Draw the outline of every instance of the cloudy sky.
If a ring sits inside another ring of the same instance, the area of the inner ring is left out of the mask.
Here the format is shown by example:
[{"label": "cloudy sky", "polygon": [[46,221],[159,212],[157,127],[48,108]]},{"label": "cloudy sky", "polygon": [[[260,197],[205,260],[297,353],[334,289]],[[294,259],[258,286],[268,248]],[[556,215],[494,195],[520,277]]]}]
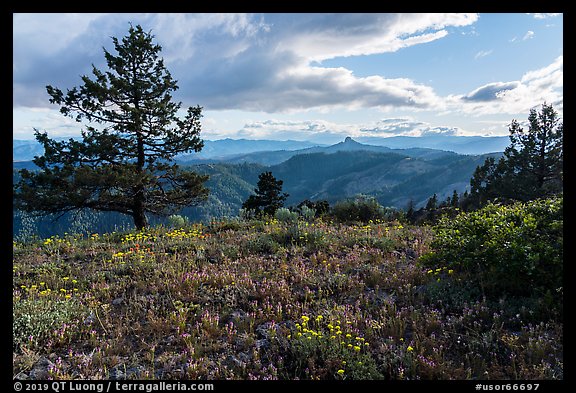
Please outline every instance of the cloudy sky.
[{"label": "cloudy sky", "polygon": [[57,105],[50,104],[45,85],[51,85],[64,90],[81,85],[80,75],[91,75],[91,65],[106,70],[103,47],[113,52],[112,37],[124,37],[131,23],[150,31],[163,49],[161,55],[180,88],[174,96],[184,107],[198,105],[204,108],[202,138],[212,140],[226,138],[311,140],[316,142],[333,143],[346,137],[411,135],[415,136],[439,133],[458,135],[507,135],[511,119],[525,121],[530,109],[548,102],[562,115],[563,103],[563,15],[511,13],[497,14],[321,14],[23,14],[13,14],[13,139],[33,139],[33,128],[45,129],[51,137],[79,135],[82,124],[62,116]]}]

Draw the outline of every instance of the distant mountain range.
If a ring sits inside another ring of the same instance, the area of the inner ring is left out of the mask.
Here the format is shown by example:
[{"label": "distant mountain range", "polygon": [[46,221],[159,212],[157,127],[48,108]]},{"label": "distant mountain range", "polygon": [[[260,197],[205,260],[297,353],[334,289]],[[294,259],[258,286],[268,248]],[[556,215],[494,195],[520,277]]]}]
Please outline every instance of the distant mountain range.
[{"label": "distant mountain range", "polygon": [[[214,141],[204,140],[204,148],[198,153],[183,154],[178,157],[182,160],[197,159],[219,161],[224,161],[230,158],[239,155],[263,151],[287,150],[289,151],[303,149],[315,146],[322,146],[311,142],[286,140],[288,141],[262,140],[234,139],[228,138]],[[44,154],[43,147],[35,140],[13,140],[13,162],[30,161],[36,156]],[[71,138],[53,138],[56,140],[67,140]]]},{"label": "distant mountain range", "polygon": [[[210,162],[254,162],[269,165],[277,164],[288,159],[294,155],[304,153],[362,150],[385,152],[390,152],[390,149],[408,149],[419,148],[449,151],[460,154],[483,154],[495,152],[502,152],[509,144],[509,137],[452,136],[440,135],[413,137],[407,137],[401,136],[385,138],[365,137],[356,138],[360,143],[348,139],[344,142],[329,146],[305,141],[288,141],[238,139],[204,140],[204,147],[200,153],[183,154],[178,157],[178,161],[191,163]],[[32,160],[35,156],[43,154],[42,146],[34,140],[13,140],[13,162],[28,161]]]},{"label": "distant mountain range", "polygon": [[388,147],[397,149],[412,148],[427,148],[451,151],[460,154],[483,154],[497,152],[503,152],[510,143],[509,136],[493,136],[489,137],[477,136],[458,136],[438,134],[439,135],[428,135],[416,137],[400,136],[386,138],[370,137],[360,137],[356,139],[363,143]]},{"label": "distant mountain range", "polygon": [[[394,149],[378,146],[361,144],[348,137],[344,142],[325,147],[315,147],[289,152],[260,152],[244,155],[226,162],[205,164],[187,163],[195,170],[209,175],[220,182],[225,179],[227,184],[243,184],[243,193],[250,189],[247,184],[255,185],[257,174],[263,171],[271,171],[276,178],[283,180],[284,190],[291,195],[287,200],[288,205],[296,204],[305,199],[317,200],[324,199],[332,203],[360,194],[374,195],[384,205],[404,209],[411,199],[417,207],[424,205],[435,192],[440,200],[445,199],[455,191],[462,193],[469,188],[470,179],[476,167],[482,164],[488,156],[502,156],[501,152],[477,155],[463,155],[452,152],[425,148]],[[240,197],[246,199],[250,192]],[[220,187],[213,185],[215,190]],[[240,170],[232,168],[244,168]]]},{"label": "distant mountain range", "polygon": [[[383,206],[405,209],[411,200],[417,208],[421,208],[434,193],[441,202],[453,194],[454,189],[460,194],[469,189],[470,180],[476,167],[482,164],[488,156],[501,157],[503,152],[484,154],[461,154],[451,151],[420,147],[413,147],[400,149],[359,143],[351,138],[347,138],[342,142],[329,146],[310,146],[305,142],[250,141],[238,140],[206,141],[205,153],[209,158],[199,159],[184,155],[177,160],[181,165],[199,173],[210,175],[206,186],[210,191],[208,201],[202,205],[185,209],[181,212],[193,220],[208,220],[212,218],[237,216],[241,205],[255,189],[259,174],[270,170],[276,178],[283,181],[283,190],[289,194],[286,205],[293,206],[304,200],[327,200],[332,204],[359,194],[373,195]],[[92,217],[95,230],[108,231],[118,223],[118,217],[106,212]],[[41,154],[34,144],[14,141],[14,158],[29,158],[30,154]],[[35,169],[31,161],[14,161],[13,165],[15,182],[19,176],[17,170],[22,168]],[[292,150],[253,151],[258,148],[275,148],[279,147],[300,148]],[[53,233],[55,225],[44,222],[44,233]],[[23,224],[16,220],[14,226],[18,231]],[[214,146],[219,145],[230,148],[217,151]],[[244,152],[220,155],[224,152]],[[59,231],[67,231],[63,226]]]},{"label": "distant mountain range", "polygon": [[[288,204],[296,204],[305,199],[325,199],[332,203],[361,193],[373,195],[384,205],[404,208],[410,199],[418,206],[424,204],[431,195],[436,193],[440,199],[452,195],[453,189],[462,194],[469,186],[469,181],[476,167],[482,164],[488,155],[499,156],[501,152],[482,154],[461,154],[451,151],[420,147],[393,148],[359,143],[348,136],[344,141],[330,146],[311,146],[310,142],[259,140],[261,141],[227,139],[215,141],[206,141],[202,154],[181,155],[176,159],[182,166],[191,166],[195,170],[211,175],[212,190],[217,199],[211,202],[229,204],[227,211],[237,211],[242,202],[254,188],[259,173],[268,169],[279,179],[283,180],[285,191],[289,193]],[[431,143],[445,137],[451,146],[459,145],[469,151],[475,142],[477,150],[484,150],[502,140],[495,138],[438,136],[426,139]],[[20,159],[29,158],[31,154],[41,154],[39,145],[34,141],[14,141],[14,157]],[[396,146],[416,144],[427,145],[423,142],[414,143],[418,138],[396,137],[402,139],[388,138]],[[36,166],[30,161],[14,161],[13,169],[27,168],[32,169]],[[280,150],[258,151],[275,148],[284,148]]]}]

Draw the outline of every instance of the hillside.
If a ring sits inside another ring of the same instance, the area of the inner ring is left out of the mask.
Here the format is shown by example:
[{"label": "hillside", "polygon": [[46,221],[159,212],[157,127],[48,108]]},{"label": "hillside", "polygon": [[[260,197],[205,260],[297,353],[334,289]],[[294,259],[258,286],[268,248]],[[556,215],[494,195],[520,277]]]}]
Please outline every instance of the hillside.
[{"label": "hillside", "polygon": [[[218,181],[209,181],[208,186],[221,202],[227,205],[231,213],[237,212],[243,201],[254,191],[258,174],[264,171],[271,171],[275,177],[283,181],[283,190],[291,196],[286,200],[287,205],[295,205],[305,199],[316,200],[325,199],[332,203],[360,194],[375,195],[382,205],[404,209],[411,198],[418,207],[425,204],[428,198],[435,193],[442,199],[452,195],[453,191],[463,193],[469,186],[469,181],[476,167],[484,162],[488,155],[468,156],[416,149],[414,153],[425,156],[420,158],[412,157],[394,152],[384,153],[359,150],[302,154],[295,155],[289,159],[277,165],[269,166],[254,164],[228,164],[190,165],[192,169],[215,177]],[[242,184],[241,190],[229,191],[225,185]],[[235,194],[235,198],[228,198],[230,193]]]},{"label": "hillside", "polygon": [[403,209],[411,198],[419,206],[425,204],[428,198],[436,192],[441,199],[451,195],[454,190],[462,194],[469,186],[469,181],[476,167],[484,162],[488,155],[474,156],[464,156],[453,153],[427,152],[425,158],[416,158],[396,153],[382,153],[359,150],[357,151],[341,151],[331,154],[317,153],[298,155],[278,165],[269,167],[275,176],[284,181],[284,190],[290,194],[287,204],[296,203],[304,199],[325,199],[332,203],[362,193],[376,196],[383,205]]},{"label": "hillside", "polygon": [[[210,176],[207,186],[210,192],[208,201],[200,206],[186,208],[180,213],[194,221],[237,216],[242,204],[255,189],[259,174],[265,171],[272,171],[274,176],[284,182],[283,190],[289,194],[287,205],[295,205],[304,200],[328,200],[331,204],[358,194],[374,195],[382,205],[404,210],[411,199],[417,208],[422,207],[435,192],[442,201],[454,192],[463,193],[469,186],[469,181],[476,167],[484,162],[487,155],[471,156],[436,150],[418,148],[398,150],[377,147],[372,150],[363,150],[364,145],[351,140],[326,148],[313,148],[320,151],[293,155],[287,160],[272,166],[250,163],[238,163],[182,164],[192,170]],[[51,218],[37,219],[15,211],[13,223],[14,235],[20,234],[26,227],[26,233],[33,233],[36,226],[39,236],[49,236],[53,234],[62,234],[72,228],[83,228],[86,220],[97,231],[102,232],[129,227],[130,219],[111,213],[85,212],[80,220],[73,215],[67,214],[55,224]],[[30,162],[14,163],[14,182],[17,178],[17,169],[31,166]],[[162,219],[151,217],[151,223],[162,223]]]}]

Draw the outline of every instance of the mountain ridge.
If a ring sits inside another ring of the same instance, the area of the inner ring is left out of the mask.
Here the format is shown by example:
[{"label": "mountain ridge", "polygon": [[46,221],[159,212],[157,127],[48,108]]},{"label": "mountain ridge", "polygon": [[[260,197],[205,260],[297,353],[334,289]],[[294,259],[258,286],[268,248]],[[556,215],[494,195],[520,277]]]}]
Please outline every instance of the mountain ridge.
[{"label": "mountain ridge", "polygon": [[[209,176],[206,186],[210,191],[207,202],[198,206],[187,207],[179,213],[194,221],[206,221],[214,218],[233,217],[238,215],[243,202],[255,191],[259,173],[270,170],[276,178],[283,181],[283,191],[290,194],[285,206],[293,206],[304,200],[326,200],[331,204],[362,194],[374,196],[384,206],[405,210],[411,200],[416,209],[422,207],[434,193],[440,202],[453,194],[454,189],[459,195],[469,189],[470,180],[476,167],[482,164],[488,156],[499,157],[502,153],[478,155],[465,155],[429,149],[409,149],[403,150],[383,149],[379,151],[355,150],[363,146],[349,139],[331,150],[295,154],[281,163],[270,165],[246,162],[240,163],[221,162],[207,163],[182,163],[181,167]],[[116,226],[119,218],[109,214],[101,213],[93,216],[94,222],[99,222],[95,230],[106,231]],[[13,182],[18,180],[18,169],[33,166],[32,162],[13,162]],[[46,221],[45,225],[47,233],[55,226]],[[23,225],[15,218],[15,229]]]},{"label": "mountain ridge", "polygon": [[[266,157],[277,155],[284,159],[291,158],[292,152],[310,149],[306,152],[313,152],[328,149],[327,151],[348,150],[358,150],[385,151],[385,149],[429,149],[449,151],[459,154],[484,154],[503,151],[509,144],[509,138],[501,136],[463,136],[435,135],[415,137],[399,136],[383,138],[379,137],[359,137],[355,138],[347,137],[344,141],[331,145],[322,144],[309,141],[286,140],[282,141],[263,139],[235,139],[229,138],[214,140],[204,140],[204,148],[198,153],[192,153],[180,155],[177,160],[190,162],[215,161],[246,162],[258,162],[270,164],[276,164],[273,159]],[[42,147],[36,140],[24,140],[14,139],[13,144],[13,162],[30,161],[37,155],[41,155],[43,151]],[[70,138],[54,138],[58,140],[65,140]]]}]

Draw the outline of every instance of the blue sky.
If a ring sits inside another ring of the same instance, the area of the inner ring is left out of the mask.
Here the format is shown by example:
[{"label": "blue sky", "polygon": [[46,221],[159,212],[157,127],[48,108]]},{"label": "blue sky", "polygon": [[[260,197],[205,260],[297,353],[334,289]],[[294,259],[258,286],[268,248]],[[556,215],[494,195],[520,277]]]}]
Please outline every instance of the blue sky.
[{"label": "blue sky", "polygon": [[64,90],[81,84],[80,75],[91,75],[91,64],[106,70],[102,47],[113,51],[112,36],[120,38],[127,33],[129,23],[142,25],[163,48],[165,63],[180,87],[175,96],[186,107],[196,105],[204,106],[202,138],[212,140],[226,138],[298,140],[332,143],[349,136],[389,137],[399,135],[416,136],[439,133],[454,135],[507,135],[511,119],[525,121],[531,108],[538,108],[545,100],[563,114],[563,15],[514,13],[468,14],[55,14],[13,14],[13,139],[33,139],[33,128],[45,130],[53,137],[79,135],[83,125],[59,114],[58,106],[50,104],[45,86],[49,84]]}]

